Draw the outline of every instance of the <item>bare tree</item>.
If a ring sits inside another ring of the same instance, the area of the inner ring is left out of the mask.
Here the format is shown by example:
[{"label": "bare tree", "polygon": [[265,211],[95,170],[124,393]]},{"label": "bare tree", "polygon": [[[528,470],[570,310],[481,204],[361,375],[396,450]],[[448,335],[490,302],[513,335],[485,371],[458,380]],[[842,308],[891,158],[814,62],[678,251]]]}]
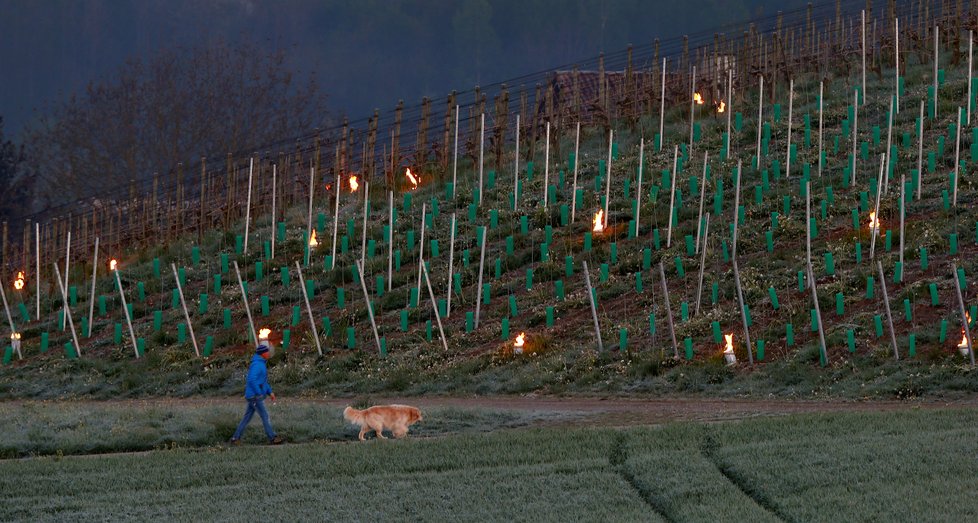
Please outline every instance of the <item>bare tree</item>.
[{"label": "bare tree", "polygon": [[220,156],[292,138],[326,122],[326,98],[313,80],[300,80],[289,65],[285,51],[268,52],[253,44],[230,45],[222,40],[207,46],[163,51],[145,61],[134,59],[122,66],[114,78],[91,84],[82,92],[51,108],[26,135],[27,154],[37,181],[37,208],[129,187],[130,180],[145,182],[155,172],[172,176],[178,162],[189,163],[208,154]]}]

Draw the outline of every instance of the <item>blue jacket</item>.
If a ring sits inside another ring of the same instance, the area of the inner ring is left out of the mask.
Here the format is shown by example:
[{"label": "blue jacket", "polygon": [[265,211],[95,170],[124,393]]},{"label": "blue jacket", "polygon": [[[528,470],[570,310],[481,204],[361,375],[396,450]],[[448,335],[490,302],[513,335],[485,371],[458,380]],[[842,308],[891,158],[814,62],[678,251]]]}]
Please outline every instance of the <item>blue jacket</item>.
[{"label": "blue jacket", "polygon": [[249,369],[245,391],[245,398],[248,399],[272,394],[272,390],[267,380],[267,371],[266,360],[261,356],[257,354],[253,356]]}]

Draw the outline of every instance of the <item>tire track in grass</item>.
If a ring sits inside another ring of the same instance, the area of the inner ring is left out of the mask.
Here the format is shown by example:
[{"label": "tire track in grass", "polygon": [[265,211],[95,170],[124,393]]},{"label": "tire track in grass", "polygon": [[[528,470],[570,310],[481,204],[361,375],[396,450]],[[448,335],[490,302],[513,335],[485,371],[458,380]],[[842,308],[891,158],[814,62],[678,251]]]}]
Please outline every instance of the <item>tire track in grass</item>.
[{"label": "tire track in grass", "polygon": [[628,459],[628,451],[626,445],[626,435],[620,431],[615,434],[615,439],[610,451],[609,462],[615,472],[619,474],[625,481],[632,488],[642,501],[652,509],[663,520],[669,523],[673,523],[676,520],[669,516],[665,509],[656,499],[650,490],[645,487],[625,465]]},{"label": "tire track in grass", "polygon": [[743,494],[757,505],[781,521],[790,522],[794,520],[783,511],[760,490],[752,486],[748,480],[742,477],[729,467],[724,464],[717,454],[720,446],[712,430],[706,429],[700,449],[702,454],[718,471],[723,477]]}]

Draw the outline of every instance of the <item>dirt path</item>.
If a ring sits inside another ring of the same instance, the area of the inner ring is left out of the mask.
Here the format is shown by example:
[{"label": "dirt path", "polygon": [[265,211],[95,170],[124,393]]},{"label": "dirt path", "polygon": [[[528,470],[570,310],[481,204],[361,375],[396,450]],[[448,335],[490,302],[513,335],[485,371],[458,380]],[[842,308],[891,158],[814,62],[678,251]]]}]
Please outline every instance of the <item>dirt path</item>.
[{"label": "dirt path", "polygon": [[[944,408],[978,408],[978,397],[955,400],[802,400],[774,399],[733,399],[678,397],[648,399],[632,397],[624,398],[530,396],[397,397],[384,398],[370,397],[371,404],[401,403],[417,406],[423,410],[429,408],[485,409],[533,411],[568,414],[556,418],[564,421],[541,421],[540,424],[559,424],[617,426],[624,425],[657,424],[673,421],[720,421],[808,413],[833,412],[868,412]],[[242,401],[239,397],[225,398],[164,398],[97,401],[81,400],[77,403],[128,405],[146,407],[180,404],[199,406],[222,404],[237,405]],[[335,407],[338,411],[356,400],[347,398],[339,399],[281,398],[276,402],[282,406],[322,405]]]}]

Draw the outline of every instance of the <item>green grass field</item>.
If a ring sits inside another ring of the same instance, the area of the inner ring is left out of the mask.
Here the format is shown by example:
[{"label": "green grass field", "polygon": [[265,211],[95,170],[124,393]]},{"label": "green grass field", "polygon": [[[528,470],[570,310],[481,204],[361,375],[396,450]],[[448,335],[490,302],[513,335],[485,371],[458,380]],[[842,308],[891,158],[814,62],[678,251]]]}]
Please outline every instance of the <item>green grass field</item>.
[{"label": "green grass field", "polygon": [[[460,433],[395,441],[329,442],[322,440],[276,447],[253,445],[229,449],[217,445],[152,451],[148,453],[21,459],[0,461],[0,484],[5,502],[0,505],[1,520],[219,520],[440,521],[444,520],[581,521],[966,521],[978,518],[978,502],[969,493],[978,468],[974,449],[978,431],[978,411],[972,409],[906,410],[890,413],[810,414],[709,424],[685,422],[623,429],[543,427]],[[491,421],[498,416],[488,411],[467,416]],[[444,413],[432,412],[425,424],[437,424]]]}]

